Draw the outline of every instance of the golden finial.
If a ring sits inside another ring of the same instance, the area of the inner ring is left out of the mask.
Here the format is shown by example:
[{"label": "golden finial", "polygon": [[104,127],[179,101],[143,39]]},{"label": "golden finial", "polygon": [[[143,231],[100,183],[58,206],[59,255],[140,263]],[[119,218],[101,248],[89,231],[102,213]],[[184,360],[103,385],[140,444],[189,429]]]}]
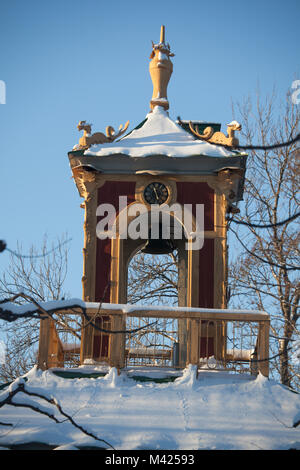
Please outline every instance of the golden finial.
[{"label": "golden finial", "polygon": [[165,43],[165,26],[162,24],[160,34],[160,41],[157,45],[152,42],[152,52],[150,56],[151,61],[149,67],[151,77],[153,85],[153,94],[150,102],[151,110],[156,106],[162,106],[165,110],[169,109],[169,103],[167,97],[167,88],[173,69],[173,65],[170,59],[174,54],[170,52],[170,45]]}]

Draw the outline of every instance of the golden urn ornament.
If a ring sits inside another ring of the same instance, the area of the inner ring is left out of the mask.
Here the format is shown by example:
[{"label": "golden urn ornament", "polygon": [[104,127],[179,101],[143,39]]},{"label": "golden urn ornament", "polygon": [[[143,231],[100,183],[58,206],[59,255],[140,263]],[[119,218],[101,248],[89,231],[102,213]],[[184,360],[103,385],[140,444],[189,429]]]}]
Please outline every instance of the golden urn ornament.
[{"label": "golden urn ornament", "polygon": [[167,88],[173,69],[173,65],[170,59],[174,54],[170,52],[170,45],[165,43],[165,27],[161,26],[160,42],[157,44],[152,43],[152,52],[150,56],[151,61],[149,67],[151,77],[153,85],[153,94],[150,102],[151,110],[156,106],[162,106],[165,110],[169,109],[169,103],[167,97]]}]

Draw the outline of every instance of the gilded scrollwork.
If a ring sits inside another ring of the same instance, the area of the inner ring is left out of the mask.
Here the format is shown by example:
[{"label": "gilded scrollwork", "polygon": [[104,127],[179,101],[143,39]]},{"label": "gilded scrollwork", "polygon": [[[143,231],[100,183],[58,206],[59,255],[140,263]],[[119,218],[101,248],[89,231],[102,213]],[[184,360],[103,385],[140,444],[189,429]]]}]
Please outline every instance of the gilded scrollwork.
[{"label": "gilded scrollwork", "polygon": [[125,133],[129,125],[129,121],[125,122],[124,128],[121,124],[117,133],[112,126],[106,126],[106,136],[103,132],[98,132],[91,134],[91,129],[92,125],[87,123],[81,120],[77,126],[78,131],[83,130],[83,136],[79,140],[79,144],[74,146],[73,150],[85,150],[89,148],[93,145],[97,145],[107,143],[111,143]]},{"label": "gilded scrollwork", "polygon": [[193,134],[198,138],[213,144],[215,143],[232,147],[238,147],[239,141],[235,136],[235,131],[240,131],[242,128],[241,124],[236,121],[233,121],[227,125],[227,135],[219,131],[215,133],[213,128],[209,126],[204,129],[203,134],[199,133],[199,126],[195,125],[190,121],[189,123],[189,127]]}]

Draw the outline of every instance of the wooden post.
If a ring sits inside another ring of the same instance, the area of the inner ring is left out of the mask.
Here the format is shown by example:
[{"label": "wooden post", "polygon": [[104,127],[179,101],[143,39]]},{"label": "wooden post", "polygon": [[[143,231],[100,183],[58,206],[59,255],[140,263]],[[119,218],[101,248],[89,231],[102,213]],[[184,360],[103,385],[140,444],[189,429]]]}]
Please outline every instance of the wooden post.
[{"label": "wooden post", "polygon": [[189,363],[194,365],[198,365],[199,359],[199,320],[197,319],[193,319],[189,321],[190,333],[189,338],[190,342],[189,347],[188,361]]},{"label": "wooden post", "polygon": [[83,324],[81,332],[81,342],[80,359],[80,363],[83,364],[85,359],[92,359],[93,357],[93,338],[94,330],[93,326],[87,324],[88,320],[86,318],[82,317],[82,324]]},{"label": "wooden post", "polygon": [[50,340],[50,325],[51,319],[47,316],[48,317],[44,316],[40,321],[39,345],[38,358],[38,368],[44,370],[48,369],[48,356]]},{"label": "wooden post", "polygon": [[56,329],[55,323],[53,319],[50,320],[49,328],[50,332],[49,337],[48,358],[47,360],[48,368],[55,367],[63,367],[64,365],[64,357],[62,345],[58,335]]},{"label": "wooden post", "polygon": [[[119,370],[120,368],[124,367],[125,359],[125,339],[123,333],[115,333],[110,335],[109,363],[111,367],[115,367]],[[112,318],[112,331],[121,331],[125,330],[124,319],[122,315],[114,315]]]},{"label": "wooden post", "polygon": [[259,322],[258,343],[258,354],[257,354],[259,362],[258,363],[258,371],[267,378],[269,375],[269,359],[268,361],[269,353],[269,335],[270,321],[268,320]]},{"label": "wooden post", "polygon": [[54,320],[49,317],[45,317],[40,320],[40,333],[39,340],[38,363],[38,369],[46,370],[51,367],[63,367],[63,353],[61,344],[58,336],[56,331],[55,324]]}]

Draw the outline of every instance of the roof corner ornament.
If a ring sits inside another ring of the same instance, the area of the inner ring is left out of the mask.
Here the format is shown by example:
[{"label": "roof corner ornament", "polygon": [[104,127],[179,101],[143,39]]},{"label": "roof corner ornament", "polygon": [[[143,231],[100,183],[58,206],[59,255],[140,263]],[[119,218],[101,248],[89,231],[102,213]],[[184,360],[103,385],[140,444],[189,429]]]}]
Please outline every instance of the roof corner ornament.
[{"label": "roof corner ornament", "polygon": [[154,44],[152,40],[152,51],[150,57],[151,61],[149,67],[150,74],[153,85],[153,94],[150,103],[151,110],[153,110],[155,106],[160,106],[167,110],[169,109],[169,104],[167,96],[167,88],[173,69],[173,65],[170,59],[174,54],[170,52],[170,45],[165,42],[165,26],[161,26],[160,41],[158,44]]},{"label": "roof corner ornament", "polygon": [[198,125],[194,126],[190,120],[189,127],[193,134],[198,138],[213,144],[215,143],[232,147],[238,147],[240,141],[235,136],[235,131],[240,131],[242,128],[241,124],[236,121],[232,121],[231,123],[227,124],[227,135],[219,131],[215,133],[213,128],[209,126],[204,129],[203,134],[200,134]]},{"label": "roof corner ornament", "polygon": [[73,150],[86,150],[92,146],[90,145],[97,145],[107,143],[111,143],[125,133],[129,125],[129,121],[126,122],[124,126],[120,125],[117,134],[112,126],[106,126],[106,136],[103,132],[98,132],[91,134],[91,130],[92,124],[89,124],[85,121],[80,121],[77,127],[78,131],[83,130],[83,136],[79,140],[79,144],[75,145]]}]

